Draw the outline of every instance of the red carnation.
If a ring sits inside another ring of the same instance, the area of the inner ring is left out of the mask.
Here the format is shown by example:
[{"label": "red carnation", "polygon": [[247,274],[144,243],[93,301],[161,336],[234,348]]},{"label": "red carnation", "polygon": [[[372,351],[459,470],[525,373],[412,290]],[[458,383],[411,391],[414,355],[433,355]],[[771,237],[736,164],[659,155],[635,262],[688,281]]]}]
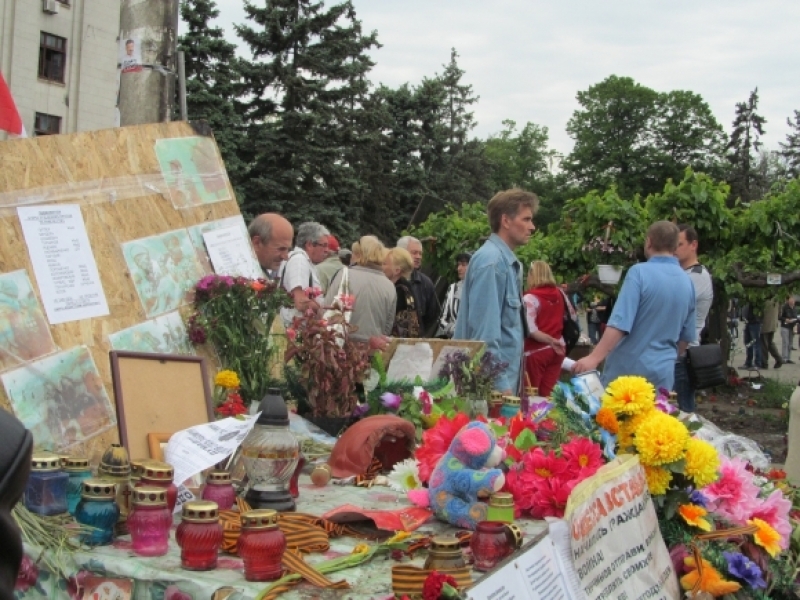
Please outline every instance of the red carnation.
[{"label": "red carnation", "polygon": [[449,598],[456,597],[458,585],[455,579],[451,576],[434,570],[426,579],[423,586],[423,600],[437,600],[441,597]]}]

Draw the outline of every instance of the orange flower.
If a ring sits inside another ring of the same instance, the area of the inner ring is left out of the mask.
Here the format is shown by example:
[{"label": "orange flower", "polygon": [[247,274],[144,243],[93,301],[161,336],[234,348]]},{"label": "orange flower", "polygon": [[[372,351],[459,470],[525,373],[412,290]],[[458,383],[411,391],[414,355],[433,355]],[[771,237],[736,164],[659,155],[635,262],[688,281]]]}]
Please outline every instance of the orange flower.
[{"label": "orange flower", "polygon": [[753,534],[754,540],[757,544],[763,548],[774,558],[780,551],[780,534],[771,526],[766,522],[758,518],[755,518],[747,521],[747,525],[754,525],[758,527],[758,531]]},{"label": "orange flower", "polygon": [[606,407],[601,407],[596,414],[595,419],[598,424],[612,435],[616,435],[619,430],[619,423],[613,410]]},{"label": "orange flower", "polygon": [[680,579],[681,586],[686,590],[693,590],[699,581],[698,591],[706,592],[717,598],[738,591],[741,587],[740,583],[724,580],[719,572],[706,560],[701,558],[702,568],[702,575],[696,567],[694,557],[688,555],[684,560],[684,565],[692,570],[685,575]]},{"label": "orange flower", "polygon": [[257,280],[255,280],[251,283],[251,287],[254,291],[258,292],[264,290],[266,287],[266,285]]},{"label": "orange flower", "polygon": [[711,531],[711,524],[704,518],[707,514],[707,511],[701,506],[694,504],[683,504],[678,507],[678,512],[685,522],[704,531]]}]

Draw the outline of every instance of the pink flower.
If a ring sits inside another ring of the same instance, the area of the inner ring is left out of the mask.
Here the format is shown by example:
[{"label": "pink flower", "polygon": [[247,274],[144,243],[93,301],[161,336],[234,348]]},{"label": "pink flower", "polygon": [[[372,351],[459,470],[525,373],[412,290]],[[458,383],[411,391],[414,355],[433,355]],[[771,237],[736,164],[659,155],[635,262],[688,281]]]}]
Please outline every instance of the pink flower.
[{"label": "pink flower", "polygon": [[758,505],[758,496],[759,488],[753,483],[753,475],[746,468],[747,463],[738,458],[729,459],[723,456],[720,468],[720,476],[718,480],[702,490],[703,494],[708,500],[714,512],[736,524],[744,525]]},{"label": "pink flower", "polygon": [[572,470],[577,470],[579,478],[583,479],[592,475],[603,465],[602,450],[598,444],[585,437],[575,437],[566,444],[562,446],[562,454],[569,462]]},{"label": "pink flower", "polygon": [[397,411],[399,408],[402,401],[402,397],[396,394],[390,392],[386,392],[380,397],[384,407],[391,411]]},{"label": "pink flower", "polygon": [[320,296],[322,292],[320,288],[316,286],[304,288],[304,292],[308,298],[312,300]]},{"label": "pink flower", "polygon": [[562,518],[566,507],[567,501],[572,490],[577,484],[577,480],[565,481],[558,478],[554,478],[545,481],[541,486],[538,493],[534,494],[530,511],[531,515],[534,519],[543,519],[548,516]]},{"label": "pink flower", "polygon": [[415,386],[413,390],[413,394],[420,403],[422,408],[422,414],[427,416],[431,414],[432,408],[433,400],[429,392],[428,392],[423,388],[419,386]]},{"label": "pink flower", "polygon": [[291,328],[286,329],[286,333],[289,340],[293,342],[296,340],[297,336],[297,331],[293,328],[289,327]]},{"label": "pink flower", "polygon": [[16,581],[15,587],[15,591],[25,592],[31,587],[35,585],[38,578],[39,569],[35,563],[27,554],[23,554],[23,555]]},{"label": "pink flower", "polygon": [[351,294],[343,294],[338,297],[343,311],[349,311],[353,310],[355,302],[355,296]]},{"label": "pink flower", "polygon": [[788,549],[792,528],[789,519],[789,513],[792,507],[792,503],[783,494],[781,490],[774,490],[767,498],[763,499],[750,516],[750,519],[755,518],[763,520],[776,530],[781,537],[779,544],[782,550]]}]

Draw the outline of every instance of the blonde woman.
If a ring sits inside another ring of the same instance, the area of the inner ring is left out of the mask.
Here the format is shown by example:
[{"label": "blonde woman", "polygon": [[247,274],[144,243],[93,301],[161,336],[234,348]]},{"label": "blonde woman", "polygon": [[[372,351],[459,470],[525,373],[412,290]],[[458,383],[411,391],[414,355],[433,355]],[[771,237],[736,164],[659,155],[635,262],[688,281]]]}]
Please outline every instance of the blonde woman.
[{"label": "blonde woman", "polygon": [[530,385],[537,387],[540,396],[548,397],[559,378],[562,363],[565,353],[565,343],[562,337],[564,310],[566,305],[564,295],[557,285],[548,264],[543,261],[533,261],[530,266],[527,281],[528,288],[523,297],[529,334],[524,343],[525,369]]},{"label": "blonde woman", "polygon": [[414,269],[414,264],[412,256],[407,250],[398,247],[390,250],[386,253],[383,268],[385,275],[394,285],[396,293],[396,304],[394,322],[392,329],[392,336],[404,338],[415,338],[420,336],[420,326],[414,298],[408,278],[410,277]]}]

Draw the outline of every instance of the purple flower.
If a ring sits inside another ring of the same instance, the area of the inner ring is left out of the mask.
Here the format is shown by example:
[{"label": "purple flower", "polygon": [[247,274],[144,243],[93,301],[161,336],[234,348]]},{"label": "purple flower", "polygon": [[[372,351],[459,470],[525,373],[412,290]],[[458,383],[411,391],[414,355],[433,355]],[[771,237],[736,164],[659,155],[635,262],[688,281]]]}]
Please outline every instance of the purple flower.
[{"label": "purple flower", "polygon": [[364,404],[358,403],[352,411],[351,416],[353,420],[359,419],[366,415],[369,410],[369,405],[366,403],[362,403]]},{"label": "purple flower", "polygon": [[380,396],[383,406],[389,410],[395,412],[399,409],[402,399],[401,395],[394,394],[390,392],[387,392]]},{"label": "purple flower", "polygon": [[668,392],[666,395],[662,395],[662,390],[665,388],[659,388],[659,391],[656,397],[655,404],[656,409],[660,410],[660,411],[669,415],[674,413],[678,411],[678,408],[669,403],[668,396]]},{"label": "purple flower", "polygon": [[203,291],[208,291],[216,282],[217,276],[212,274],[211,275],[207,275],[200,279],[196,286],[197,289]]},{"label": "purple flower", "polygon": [[691,502],[695,504],[704,508],[708,508],[708,500],[700,490],[695,490],[690,493],[690,498]]},{"label": "purple flower", "polygon": [[766,583],[763,577],[762,571],[756,563],[750,559],[739,553],[731,552],[722,552],[727,562],[729,574],[743,581],[750,587],[754,589],[762,589],[766,587]]}]

